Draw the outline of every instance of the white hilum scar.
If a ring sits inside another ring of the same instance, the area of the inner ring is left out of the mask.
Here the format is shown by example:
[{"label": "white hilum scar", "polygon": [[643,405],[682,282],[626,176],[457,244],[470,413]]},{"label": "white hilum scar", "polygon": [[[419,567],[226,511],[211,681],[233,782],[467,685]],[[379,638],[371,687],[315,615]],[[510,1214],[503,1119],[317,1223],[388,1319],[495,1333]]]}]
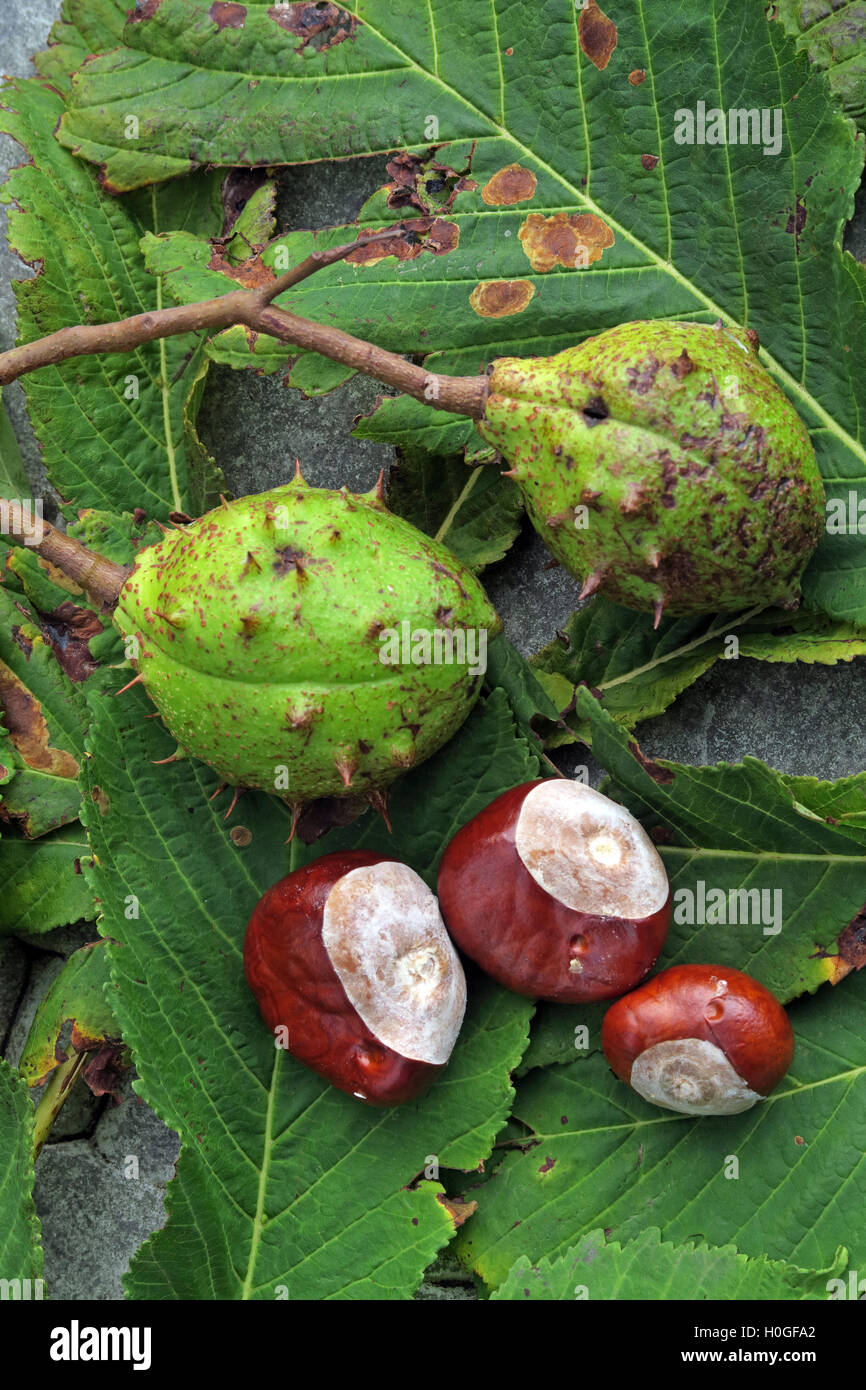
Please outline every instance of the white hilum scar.
[{"label": "white hilum scar", "polygon": [[466,982],[459,959],[444,926],[434,894],[411,868],[392,860],[352,870],[333,885],[324,907],[322,941],[345,992],[364,1024],[380,1042],[407,1058],[441,1066],[448,1060],[461,1025],[466,1005]]},{"label": "white hilum scar", "polygon": [[654,845],[637,820],[623,807],[584,783],[552,778],[529,791],[520,808],[515,833],[516,850],[529,873],[544,890],[570,908],[593,915],[640,919],[653,914],[664,905],[669,887],[664,866]]},{"label": "white hilum scar", "polygon": [[705,1040],[690,1038],[660,1042],[646,1049],[635,1061],[632,1067],[630,1083],[634,1090],[649,1102],[688,1115],[720,1115],[741,1113],[765,1098],[750,1088],[733,1067],[719,1047]]}]

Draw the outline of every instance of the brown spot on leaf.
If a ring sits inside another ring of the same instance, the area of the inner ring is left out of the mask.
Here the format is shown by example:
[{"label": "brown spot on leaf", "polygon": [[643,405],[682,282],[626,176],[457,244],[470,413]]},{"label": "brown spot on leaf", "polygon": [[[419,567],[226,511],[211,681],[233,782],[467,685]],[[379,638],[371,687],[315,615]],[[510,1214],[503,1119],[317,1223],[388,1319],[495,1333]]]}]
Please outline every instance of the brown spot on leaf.
[{"label": "brown spot on leaf", "polygon": [[648,833],[654,844],[668,844],[672,842],[674,837],[672,831],[666,826],[658,825],[651,828]]},{"label": "brown spot on leaf", "polygon": [[451,166],[435,158],[438,146],[432,146],[423,155],[403,151],[393,157],[385,166],[392,182],[386,186],[388,206],[393,208],[414,207],[421,215],[430,216],[449,211],[459,192],[477,190],[477,182],[469,177],[474,145],[464,168],[458,171]]},{"label": "brown spot on leaf", "polygon": [[138,22],[152,18],[156,13],[162,0],[136,0],[135,7],[129,17],[131,22]]},{"label": "brown spot on leaf", "polygon": [[32,654],[33,648],[33,642],[23,631],[19,625],[13,625],[11,629],[11,635],[13,640],[28,660]]},{"label": "brown spot on leaf", "polygon": [[263,263],[260,254],[253,255],[246,261],[238,265],[233,265],[225,259],[219,247],[215,247],[208,263],[209,268],[226,276],[246,289],[261,288],[273,283],[276,278],[273,271]]},{"label": "brown spot on leaf", "polygon": [[866,964],[866,904],[861,910],[844,929],[837,940],[838,954],[831,958],[832,972],[829,977],[834,986],[853,971],[860,971]]},{"label": "brown spot on leaf", "polygon": [[578,34],[580,46],[583,52],[599,70],[603,70],[609,62],[617,43],[617,26],[602,12],[595,0],[591,0],[581,11],[578,26]]},{"label": "brown spot on leaf", "polygon": [[216,24],[219,30],[226,28],[239,29],[244,28],[246,15],[246,6],[238,3],[222,3],[218,1],[210,6],[209,16]]},{"label": "brown spot on leaf", "polygon": [[628,82],[633,86],[639,86],[646,80],[646,73],[644,69],[633,69],[628,75]]},{"label": "brown spot on leaf", "polygon": [[89,641],[104,632],[104,625],[93,611],[65,601],[49,614],[39,614],[41,632],[44,639],[50,646],[66,675],[74,682],[84,682],[98,667],[99,663],[91,654]]},{"label": "brown spot on leaf", "polygon": [[655,169],[659,162],[659,156],[647,153],[641,155],[641,163],[644,169],[648,171]]},{"label": "brown spot on leaf", "polygon": [[518,280],[516,281],[491,281],[478,284],[470,296],[470,305],[479,316],[490,318],[499,318],[517,314],[523,312],[534,295],[534,286],[528,281]]},{"label": "brown spot on leaf", "polygon": [[563,212],[547,217],[537,213],[530,213],[521,226],[518,234],[524,250],[534,270],[544,274],[559,265],[569,269],[584,268],[600,260],[605,250],[614,244],[614,234],[605,222],[594,214],[569,214]]},{"label": "brown spot on leaf", "polygon": [[484,202],[491,206],[506,206],[533,198],[538,180],[533,172],[515,163],[501,169],[494,174],[481,190],[481,196]]},{"label": "brown spot on leaf", "polygon": [[251,832],[247,827],[241,826],[235,826],[229,833],[229,837],[233,844],[238,847],[245,847],[251,843],[253,837]]},{"label": "brown spot on leaf", "polygon": [[270,6],[267,13],[283,30],[303,39],[295,53],[301,53],[308,45],[317,51],[323,51],[353,37],[360,21],[333,3],[295,3]]},{"label": "brown spot on leaf", "polygon": [[99,785],[92,787],[90,795],[92,801],[96,806],[101,816],[107,815],[110,809],[110,802],[108,797]]},{"label": "brown spot on leaf", "polygon": [[546,1156],[543,1164],[539,1167],[538,1172],[542,1174],[545,1174],[553,1169],[556,1163],[556,1159],[548,1156]]},{"label": "brown spot on leaf", "polygon": [[402,261],[414,260],[426,250],[434,255],[444,255],[455,249],[459,240],[459,228],[457,224],[441,218],[424,217],[405,221],[383,231],[394,231],[394,237],[358,249],[345,258],[348,263],[355,265],[375,265],[391,255]]},{"label": "brown spot on leaf", "polygon": [[473,1200],[467,1202],[459,1200],[440,1193],[436,1195],[439,1203],[449,1212],[456,1230],[477,1210],[477,1201]]},{"label": "brown spot on leaf", "polygon": [[657,783],[661,785],[671,784],[674,780],[674,773],[669,769],[661,766],[643,754],[639,746],[635,740],[630,740],[628,746],[630,751],[643,770]]},{"label": "brown spot on leaf", "polygon": [[51,746],[49,730],[40,703],[11,669],[0,660],[0,712],[11,741],[26,765],[30,768],[56,777],[74,779],[78,777],[79,767],[74,757],[65,750]]},{"label": "brown spot on leaf", "polygon": [[799,255],[800,236],[806,224],[807,216],[807,211],[804,204],[798,194],[794,211],[789,215],[785,229],[788,234],[794,235],[796,251]]}]

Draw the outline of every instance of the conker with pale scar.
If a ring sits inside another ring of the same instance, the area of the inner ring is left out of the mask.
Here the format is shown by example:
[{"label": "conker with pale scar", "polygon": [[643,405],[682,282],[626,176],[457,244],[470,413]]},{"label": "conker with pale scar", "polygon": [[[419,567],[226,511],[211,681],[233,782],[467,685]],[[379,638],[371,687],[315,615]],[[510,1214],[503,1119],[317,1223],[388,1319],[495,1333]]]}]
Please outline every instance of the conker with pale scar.
[{"label": "conker with pale scar", "polygon": [[287,1050],[338,1088],[373,1106],[393,1106],[418,1097],[447,1063],[462,1022],[466,1000],[465,975],[441,919],[436,897],[408,865],[367,850],[329,853],[284,877],[263,895],[249,920],[244,947],[245,975],[270,1030],[287,1029]]},{"label": "conker with pale scar", "polygon": [[521,995],[564,1003],[610,999],[630,990],[644,978],[657,959],[670,922],[671,896],[665,869],[655,847],[637,820],[622,806],[583,783],[562,779],[544,779],[523,784],[498,797],[455,835],[441,859],[437,891],[445,923],[457,946],[495,980]]},{"label": "conker with pale scar", "polygon": [[613,1071],[647,1101],[682,1114],[697,1116],[741,1113],[766,1097],[779,1083],[793,1060],[794,1036],[787,1014],[773,994],[749,975],[720,965],[686,965],[668,968],[611,1006],[604,1017],[601,1046]]}]

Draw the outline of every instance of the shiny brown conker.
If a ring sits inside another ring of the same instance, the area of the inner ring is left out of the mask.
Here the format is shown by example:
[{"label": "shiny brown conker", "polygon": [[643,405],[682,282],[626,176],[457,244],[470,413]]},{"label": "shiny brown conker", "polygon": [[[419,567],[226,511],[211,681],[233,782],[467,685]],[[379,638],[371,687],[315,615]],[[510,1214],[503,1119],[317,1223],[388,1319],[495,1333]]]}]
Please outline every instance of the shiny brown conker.
[{"label": "shiny brown conker", "polygon": [[688,1115],[739,1114],[767,1096],[776,1087],[790,1066],[794,1050],[794,1035],[786,1011],[772,993],[751,977],[725,965],[682,965],[664,970],[607,1009],[602,1028],[602,1049],[614,1073],[651,1103]]},{"label": "shiny brown conker", "polygon": [[445,923],[456,945],[494,979],[519,994],[564,1003],[610,999],[631,989],[650,971],[658,956],[672,916],[670,888],[661,858],[640,823],[623,807],[582,782],[552,778],[525,783],[501,795],[459,830],[446,848],[439,870],[437,891]]},{"label": "shiny brown conker", "polygon": [[465,975],[441,919],[435,895],[408,865],[372,852],[358,850],[327,854],[283,878],[265,893],[253,911],[245,935],[244,960],[246,977],[270,1030],[285,1029],[287,1050],[338,1088],[371,1105],[394,1106],[419,1096],[447,1062],[462,1023],[466,1000]]}]

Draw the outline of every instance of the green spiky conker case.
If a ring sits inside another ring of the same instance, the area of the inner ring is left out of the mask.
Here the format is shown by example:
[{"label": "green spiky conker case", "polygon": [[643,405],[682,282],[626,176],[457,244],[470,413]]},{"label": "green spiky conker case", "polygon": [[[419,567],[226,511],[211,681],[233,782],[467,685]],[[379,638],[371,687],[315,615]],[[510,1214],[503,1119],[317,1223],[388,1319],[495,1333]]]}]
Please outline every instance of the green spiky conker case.
[{"label": "green spiky conker case", "polygon": [[583,596],[599,590],[624,606],[674,615],[742,610],[755,604],[796,607],[800,593],[800,576],[823,531],[824,491],[808,432],[791,404],[761,365],[751,344],[722,325],[641,321],[623,324],[547,359],[500,358],[493,364],[484,416],[476,428],[510,462],[533,524],[559,562],[584,580]]},{"label": "green spiky conker case", "polygon": [[467,664],[382,664],[380,635],[386,630],[485,629],[492,635],[502,626],[477,580],[450,552],[387,510],[378,493],[360,494],[308,487],[299,476],[287,486],[225,504],[142,552],[121,592],[114,618],[123,636],[138,638],[137,666],[144,685],[181,748],[211,766],[227,784],[276,792],[296,806],[321,797],[378,791],[445,743],[466,718],[483,681]]}]

